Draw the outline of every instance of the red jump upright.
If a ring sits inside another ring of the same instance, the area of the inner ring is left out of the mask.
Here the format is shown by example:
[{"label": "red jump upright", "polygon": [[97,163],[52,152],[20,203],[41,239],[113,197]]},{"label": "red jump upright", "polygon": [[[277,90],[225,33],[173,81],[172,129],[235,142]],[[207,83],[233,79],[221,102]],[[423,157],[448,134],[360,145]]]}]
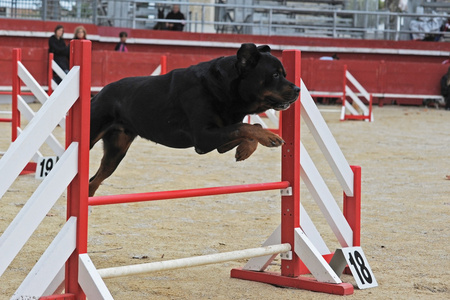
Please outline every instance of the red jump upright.
[{"label": "red jump upright", "polygon": [[[292,260],[283,259],[281,263],[281,273],[267,272],[258,272],[240,269],[233,269],[231,272],[231,277],[289,287],[333,294],[346,295],[353,293],[353,287],[350,283],[333,284],[321,282],[309,277],[301,277],[302,262],[295,252],[295,228],[300,228],[300,142],[301,98],[283,113],[282,125],[283,131],[283,138],[286,143],[283,147],[282,152],[282,181],[290,181],[292,190],[290,195],[282,196],[281,213],[281,242],[291,244],[292,248]],[[301,68],[300,63],[301,59],[299,50],[283,51],[283,65],[285,66],[287,74],[287,79],[299,86],[300,86]]]}]

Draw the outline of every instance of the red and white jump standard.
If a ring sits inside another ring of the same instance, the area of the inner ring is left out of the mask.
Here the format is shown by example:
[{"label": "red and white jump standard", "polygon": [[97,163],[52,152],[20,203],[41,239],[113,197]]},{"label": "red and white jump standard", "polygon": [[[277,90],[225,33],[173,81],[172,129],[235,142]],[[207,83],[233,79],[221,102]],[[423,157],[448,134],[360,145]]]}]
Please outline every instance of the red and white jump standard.
[{"label": "red and white jump standard", "polygon": [[[341,295],[353,294],[353,286],[340,280],[339,275],[328,264],[332,256],[324,244],[300,202],[300,179],[315,193],[312,198],[327,198],[322,201],[317,201],[329,224],[343,247],[360,246],[360,194],[361,174],[360,167],[349,167],[340,150],[333,162],[333,151],[338,147],[322,118],[312,134],[321,140],[319,146],[335,172],[344,190],[344,208],[342,213],[329,192],[322,184],[323,179],[315,175],[317,171],[300,140],[300,121],[303,114],[308,127],[314,123],[313,116],[320,115],[301,80],[300,50],[283,51],[283,63],[287,72],[287,79],[302,87],[302,98],[284,112],[280,128],[286,143],[282,147],[282,173],[280,182],[260,183],[197,189],[95,197],[88,197],[91,60],[90,41],[71,41],[71,71],[49,98],[49,104],[37,114],[38,118],[27,132],[23,132],[11,150],[0,161],[0,174],[5,180],[0,181],[0,199],[14,180],[6,182],[6,173],[17,175],[45,138],[43,131],[51,132],[58,123],[57,117],[50,117],[54,111],[61,115],[69,111],[66,121],[66,150],[60,160],[0,238],[0,251],[3,255],[0,267],[0,277],[28,238],[15,233],[24,231],[29,237],[39,224],[38,218],[42,219],[67,186],[67,222],[44,254],[16,292],[12,299],[28,296],[44,299],[100,299],[113,299],[102,279],[186,267],[196,266],[246,258],[252,258],[244,268],[231,270],[231,277],[295,288]],[[143,201],[147,201],[270,190],[281,189],[281,225],[261,247],[216,254],[129,266],[114,267],[97,270],[87,254],[88,226],[88,206]],[[265,272],[264,270],[277,254],[281,255],[281,273]],[[33,147],[23,147],[28,140],[35,140]],[[64,281],[65,295],[56,295],[60,290]],[[310,272],[315,278],[300,275]],[[262,263],[255,263],[255,258],[262,259]]]}]

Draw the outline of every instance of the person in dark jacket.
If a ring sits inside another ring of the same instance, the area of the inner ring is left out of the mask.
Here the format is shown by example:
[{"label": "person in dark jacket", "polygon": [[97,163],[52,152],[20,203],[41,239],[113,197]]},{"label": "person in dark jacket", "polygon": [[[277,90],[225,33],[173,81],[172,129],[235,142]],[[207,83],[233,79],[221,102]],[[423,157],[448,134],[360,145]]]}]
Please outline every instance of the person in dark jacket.
[{"label": "person in dark jacket", "polygon": [[[61,25],[57,25],[54,31],[54,35],[49,38],[49,52],[55,54],[53,59],[64,72],[68,73],[70,68],[69,63],[69,48],[66,44],[63,38],[64,31],[64,27]],[[62,79],[58,77],[54,71],[53,73],[53,77],[56,83],[60,83]]]},{"label": "person in dark jacket", "polygon": [[127,36],[128,36],[126,32],[123,31],[119,33],[120,42],[116,45],[115,50],[115,51],[122,52],[128,52],[128,50],[126,44]]},{"label": "person in dark jacket", "polygon": [[441,93],[444,98],[445,102],[445,108],[446,110],[450,110],[450,68],[449,66],[447,73],[443,76],[442,76],[440,84],[441,86]]},{"label": "person in dark jacket", "polygon": [[[180,6],[176,4],[174,6],[173,4],[172,10],[167,14],[166,19],[179,20],[185,20],[184,14],[180,12]],[[178,31],[182,31],[184,27],[184,24],[182,23],[166,23],[166,28],[169,30]]]}]

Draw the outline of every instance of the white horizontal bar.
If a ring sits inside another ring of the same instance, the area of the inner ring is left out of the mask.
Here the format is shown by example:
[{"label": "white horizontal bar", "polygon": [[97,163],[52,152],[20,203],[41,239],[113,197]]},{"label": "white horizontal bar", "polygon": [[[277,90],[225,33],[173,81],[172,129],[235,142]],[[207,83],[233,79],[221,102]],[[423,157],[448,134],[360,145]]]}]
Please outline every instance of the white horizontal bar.
[{"label": "white horizontal bar", "polygon": [[286,243],[286,244],[273,245],[265,247],[255,248],[207,255],[201,256],[178,259],[151,263],[101,269],[98,272],[102,278],[109,278],[139,274],[165,270],[171,270],[181,268],[191,267],[224,262],[243,259],[286,252],[291,250],[291,245]]}]

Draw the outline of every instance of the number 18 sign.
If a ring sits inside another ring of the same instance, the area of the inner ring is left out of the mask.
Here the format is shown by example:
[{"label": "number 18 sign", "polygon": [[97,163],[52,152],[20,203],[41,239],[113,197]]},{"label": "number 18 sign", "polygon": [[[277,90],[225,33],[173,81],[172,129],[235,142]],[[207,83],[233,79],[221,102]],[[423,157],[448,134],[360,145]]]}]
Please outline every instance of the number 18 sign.
[{"label": "number 18 sign", "polygon": [[356,282],[359,289],[364,289],[378,286],[378,284],[361,247],[348,247],[346,248],[338,249],[336,250],[330,263],[331,268],[335,271],[338,276],[341,274],[347,263],[353,276]]}]

